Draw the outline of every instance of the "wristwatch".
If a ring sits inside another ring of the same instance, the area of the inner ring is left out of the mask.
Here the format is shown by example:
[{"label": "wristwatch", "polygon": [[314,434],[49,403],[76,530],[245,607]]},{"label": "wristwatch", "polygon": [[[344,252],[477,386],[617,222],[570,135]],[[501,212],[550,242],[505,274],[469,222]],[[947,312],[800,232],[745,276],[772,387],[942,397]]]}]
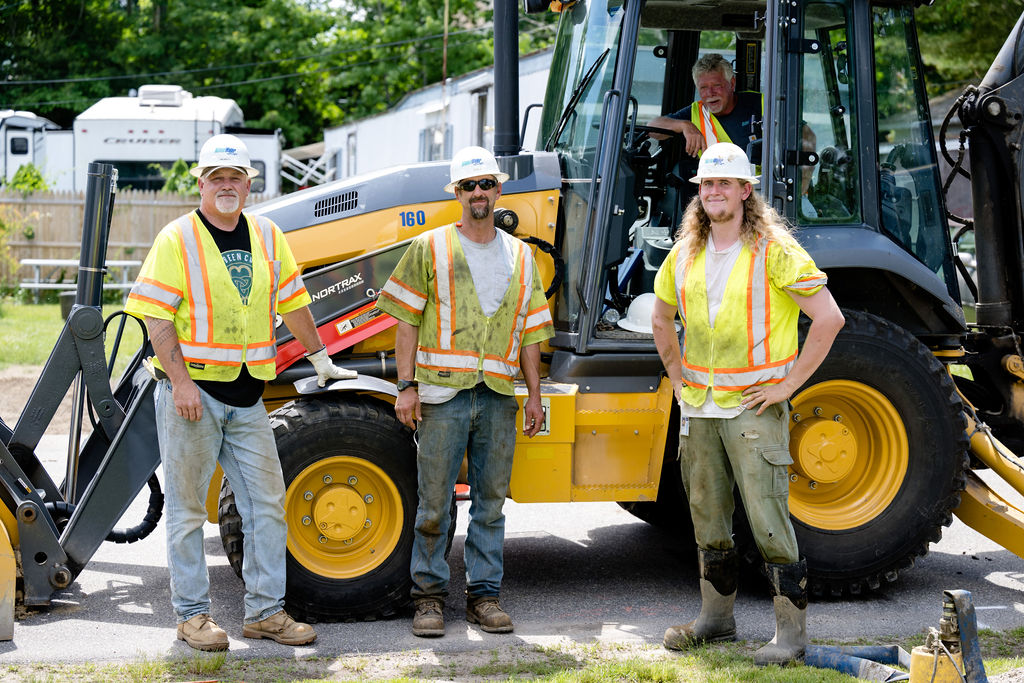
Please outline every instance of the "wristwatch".
[{"label": "wristwatch", "polygon": [[415,380],[409,380],[399,379],[396,384],[399,393],[411,387],[415,388],[418,386],[418,382]]}]

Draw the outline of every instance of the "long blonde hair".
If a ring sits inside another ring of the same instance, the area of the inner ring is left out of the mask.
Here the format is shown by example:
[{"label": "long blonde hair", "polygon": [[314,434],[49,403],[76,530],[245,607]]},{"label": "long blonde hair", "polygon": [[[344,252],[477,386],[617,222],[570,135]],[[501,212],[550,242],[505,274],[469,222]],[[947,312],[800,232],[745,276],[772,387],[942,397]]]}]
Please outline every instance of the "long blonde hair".
[{"label": "long blonde hair", "polygon": [[[740,238],[752,252],[756,252],[762,239],[777,243],[786,251],[798,244],[784,218],[758,194],[752,191],[743,203],[743,217],[740,230]],[[679,253],[688,268],[699,253],[706,246],[711,230],[711,221],[697,195],[688,205],[675,239],[681,244]]]}]

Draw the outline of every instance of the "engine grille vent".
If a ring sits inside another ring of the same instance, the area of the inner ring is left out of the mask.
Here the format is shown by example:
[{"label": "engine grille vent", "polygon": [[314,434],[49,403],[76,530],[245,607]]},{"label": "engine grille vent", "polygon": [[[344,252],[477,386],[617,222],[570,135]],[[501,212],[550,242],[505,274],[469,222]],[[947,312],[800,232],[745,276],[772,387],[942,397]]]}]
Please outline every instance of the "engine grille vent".
[{"label": "engine grille vent", "polygon": [[358,192],[351,191],[325,198],[316,202],[314,206],[314,217],[320,218],[357,209],[358,201]]}]

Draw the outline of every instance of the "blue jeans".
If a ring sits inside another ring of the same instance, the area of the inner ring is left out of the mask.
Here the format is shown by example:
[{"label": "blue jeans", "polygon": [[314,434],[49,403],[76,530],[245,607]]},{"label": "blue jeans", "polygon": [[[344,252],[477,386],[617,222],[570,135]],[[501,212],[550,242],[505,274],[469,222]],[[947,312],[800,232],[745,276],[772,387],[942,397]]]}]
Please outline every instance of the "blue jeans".
[{"label": "blue jeans", "polygon": [[156,420],[166,488],[167,514],[167,549],[172,604],[179,623],[198,615],[210,613],[209,578],[205,559],[203,525],[207,517],[205,502],[211,478],[219,462],[233,490],[244,533],[243,579],[246,587],[245,605],[245,623],[252,623],[276,614],[284,608],[286,532],[284,513],[285,487],[274,438],[263,402],[247,408],[235,407],[218,402],[200,389],[203,412],[199,422],[188,421],[176,414],[169,380],[161,380],[155,390]]},{"label": "blue jeans", "polygon": [[514,397],[498,394],[481,383],[473,388],[459,391],[457,395],[443,404],[421,406],[422,418],[417,428],[418,502],[411,565],[411,573],[414,585],[411,594],[414,599],[427,596],[446,597],[450,574],[445,554],[450,523],[450,507],[456,481],[464,455],[468,455],[468,479],[471,499],[470,518],[464,552],[468,594],[476,596],[498,596],[503,573],[503,546],[505,519],[502,509],[509,487],[515,443],[517,402]]}]

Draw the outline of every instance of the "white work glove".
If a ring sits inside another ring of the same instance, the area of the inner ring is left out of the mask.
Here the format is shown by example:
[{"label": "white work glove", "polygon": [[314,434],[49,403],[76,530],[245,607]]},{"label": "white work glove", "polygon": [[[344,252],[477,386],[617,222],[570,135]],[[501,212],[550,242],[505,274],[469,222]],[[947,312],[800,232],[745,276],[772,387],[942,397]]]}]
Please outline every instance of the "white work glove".
[{"label": "white work glove", "polygon": [[324,387],[327,379],[352,379],[357,377],[357,372],[335,366],[327,353],[326,345],[318,351],[305,356],[312,364],[317,374],[317,382],[319,387]]}]

